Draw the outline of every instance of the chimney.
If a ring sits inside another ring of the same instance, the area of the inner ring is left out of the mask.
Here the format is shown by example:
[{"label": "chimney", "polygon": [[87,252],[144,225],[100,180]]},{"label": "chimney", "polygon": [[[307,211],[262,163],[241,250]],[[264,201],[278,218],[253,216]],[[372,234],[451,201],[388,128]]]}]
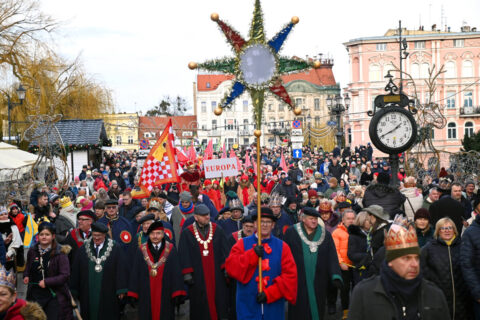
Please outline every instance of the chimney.
[{"label": "chimney", "polygon": [[431,28],[432,31],[435,31],[436,27],[436,24],[433,24]]}]

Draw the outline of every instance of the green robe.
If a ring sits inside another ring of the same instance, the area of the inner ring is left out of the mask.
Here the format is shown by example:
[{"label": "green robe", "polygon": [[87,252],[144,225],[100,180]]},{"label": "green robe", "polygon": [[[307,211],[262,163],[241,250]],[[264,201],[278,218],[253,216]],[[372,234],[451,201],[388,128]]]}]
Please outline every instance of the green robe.
[{"label": "green robe", "polygon": [[[318,252],[311,252],[309,247],[306,243],[302,241],[302,248],[304,260],[307,289],[310,308],[312,320],[319,320],[318,308],[316,299],[315,292],[314,284]],[[318,241],[320,238],[323,230],[319,227],[317,227],[316,231],[308,235],[302,223],[301,225],[301,229],[303,233],[309,241]]]}]

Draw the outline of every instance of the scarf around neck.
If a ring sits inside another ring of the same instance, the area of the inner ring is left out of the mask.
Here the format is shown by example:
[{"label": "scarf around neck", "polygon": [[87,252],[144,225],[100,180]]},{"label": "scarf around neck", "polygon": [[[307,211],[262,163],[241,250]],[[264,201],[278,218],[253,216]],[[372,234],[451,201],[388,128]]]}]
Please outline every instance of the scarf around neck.
[{"label": "scarf around neck", "polygon": [[180,201],[179,206],[179,208],[183,215],[184,214],[190,214],[194,212],[194,206],[193,202],[191,202],[189,207],[185,208],[182,205]]}]

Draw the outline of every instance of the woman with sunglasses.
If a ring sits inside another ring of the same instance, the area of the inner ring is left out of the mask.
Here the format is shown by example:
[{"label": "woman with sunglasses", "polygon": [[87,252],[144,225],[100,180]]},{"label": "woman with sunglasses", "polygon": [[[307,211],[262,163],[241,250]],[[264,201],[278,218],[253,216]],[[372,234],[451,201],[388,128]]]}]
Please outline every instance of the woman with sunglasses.
[{"label": "woman with sunglasses", "polygon": [[454,222],[450,218],[446,217],[439,220],[436,225],[433,239],[421,250],[421,268],[425,278],[435,283],[443,292],[446,298],[452,320],[468,319],[472,319],[472,309],[471,300],[467,285],[463,277],[461,266],[460,254],[461,250],[461,240]]},{"label": "woman with sunglasses", "polygon": [[48,222],[42,222],[38,228],[38,242],[28,251],[26,267],[24,274],[24,283],[28,285],[27,294],[27,300],[38,302],[46,314],[49,320],[64,319],[66,320],[73,319],[73,313],[71,305],[71,300],[67,284],[70,274],[70,266],[67,254],[70,250],[69,246],[60,246],[55,239],[55,225]]}]

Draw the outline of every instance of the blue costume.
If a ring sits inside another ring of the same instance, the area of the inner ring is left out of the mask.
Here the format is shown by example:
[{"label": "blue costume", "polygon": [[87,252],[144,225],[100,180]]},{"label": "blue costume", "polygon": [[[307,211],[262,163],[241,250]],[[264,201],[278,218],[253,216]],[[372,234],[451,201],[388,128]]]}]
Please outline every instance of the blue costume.
[{"label": "blue costume", "polygon": [[216,221],[221,226],[224,231],[224,232],[226,235],[230,235],[235,232],[242,229],[242,219],[234,220],[231,218],[229,219]]},{"label": "blue costume", "polygon": [[109,219],[106,214],[105,216],[101,218],[98,222],[105,224],[109,229],[111,231],[111,235],[112,239],[116,241],[123,249],[126,254],[130,245],[133,240],[133,235],[136,235],[136,230],[134,230],[130,222],[125,218],[118,215],[117,214],[117,218]]}]

